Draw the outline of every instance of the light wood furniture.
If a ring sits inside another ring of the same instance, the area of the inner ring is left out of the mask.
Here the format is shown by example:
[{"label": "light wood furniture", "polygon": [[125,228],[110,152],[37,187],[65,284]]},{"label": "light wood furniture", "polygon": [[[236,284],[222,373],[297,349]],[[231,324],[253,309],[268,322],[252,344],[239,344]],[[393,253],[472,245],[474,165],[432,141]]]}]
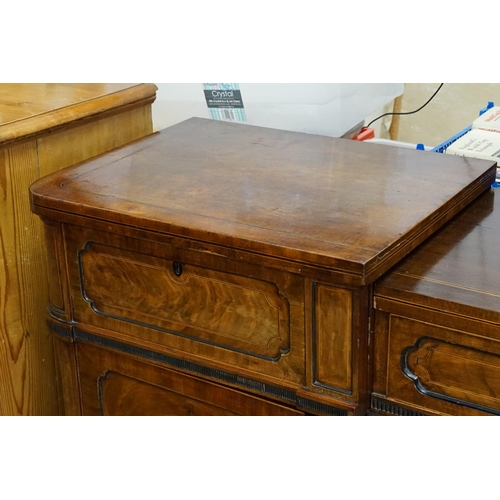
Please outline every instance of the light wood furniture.
[{"label": "light wood furniture", "polygon": [[390,140],[397,141],[398,137],[399,129],[400,117],[399,113],[403,112],[402,111],[402,107],[403,95],[397,96],[394,100],[393,113],[395,113],[392,117],[391,124],[389,128],[389,136]]},{"label": "light wood furniture", "polygon": [[372,283],[491,185],[496,171],[493,163],[303,134],[200,119],[192,119],[85,163],[48,176],[31,186],[32,210],[44,220],[50,266],[50,304],[48,320],[55,337],[58,375],[65,413],[90,415],[139,414],[244,414],[249,415],[294,414],[365,415],[370,405],[373,314],[372,307]]},{"label": "light wood furniture", "polygon": [[382,413],[400,415],[500,415],[500,273],[498,269],[498,250],[500,246],[500,192],[497,188],[486,193],[377,283],[375,290],[376,317],[374,393],[372,397],[372,410]]},{"label": "light wood furniture", "polygon": [[52,341],[44,319],[48,294],[42,224],[30,212],[28,188],[37,178],[95,156],[152,133],[151,104],[155,100],[156,88],[153,84],[0,84],[0,415],[51,415],[58,414]]}]

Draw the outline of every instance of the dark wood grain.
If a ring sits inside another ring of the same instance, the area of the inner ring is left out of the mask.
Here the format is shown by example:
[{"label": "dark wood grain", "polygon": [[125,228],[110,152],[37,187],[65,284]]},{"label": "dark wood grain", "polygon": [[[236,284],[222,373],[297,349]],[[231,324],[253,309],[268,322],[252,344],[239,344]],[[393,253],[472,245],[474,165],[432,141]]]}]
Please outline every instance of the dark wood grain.
[{"label": "dark wood grain", "polygon": [[500,194],[498,190],[490,190],[474,202],[445,228],[424,244],[392,271],[390,275],[377,283],[377,296],[396,298],[429,307],[500,324],[500,272],[498,272],[498,254],[497,250],[500,246]]},{"label": "dark wood grain", "polygon": [[38,206],[85,214],[92,217],[198,239],[223,245],[342,270],[355,276],[360,284],[374,280],[493,183],[495,172],[494,162],[434,154],[338,139],[193,118],[60,176],[48,177],[32,187],[32,200],[35,213]]}]

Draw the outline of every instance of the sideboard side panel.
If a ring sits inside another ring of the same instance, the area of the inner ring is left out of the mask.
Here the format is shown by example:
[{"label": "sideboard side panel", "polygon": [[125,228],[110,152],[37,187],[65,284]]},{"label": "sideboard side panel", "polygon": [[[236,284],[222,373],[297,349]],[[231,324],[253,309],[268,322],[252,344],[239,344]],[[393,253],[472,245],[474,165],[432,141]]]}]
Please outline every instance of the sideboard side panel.
[{"label": "sideboard side panel", "polygon": [[313,349],[314,383],[332,389],[336,389],[348,393],[352,393],[352,293],[348,290],[317,284],[314,288],[314,317]]}]

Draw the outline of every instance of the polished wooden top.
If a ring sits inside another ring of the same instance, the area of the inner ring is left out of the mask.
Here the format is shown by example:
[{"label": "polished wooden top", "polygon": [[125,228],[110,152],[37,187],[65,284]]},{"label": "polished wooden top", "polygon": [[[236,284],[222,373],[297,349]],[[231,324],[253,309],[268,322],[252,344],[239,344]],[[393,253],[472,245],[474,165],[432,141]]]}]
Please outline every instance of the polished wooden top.
[{"label": "polished wooden top", "polygon": [[461,208],[490,186],[495,176],[495,164],[491,162],[306,134],[193,118],[140,141],[80,166],[48,177],[32,186],[33,209],[38,214],[43,207],[186,237],[337,270],[360,277],[359,282],[372,281],[432,233]]},{"label": "polished wooden top", "polygon": [[104,113],[104,112],[145,100],[154,100],[157,88],[154,84],[139,84],[125,83],[121,84],[103,83],[86,84],[80,83],[44,83],[20,84],[0,84],[0,145],[46,131],[68,123]]},{"label": "polished wooden top", "polygon": [[465,210],[414,252],[377,284],[376,289],[377,295],[483,320],[500,323],[500,281],[499,260],[500,238],[500,192],[498,187],[483,194]]}]

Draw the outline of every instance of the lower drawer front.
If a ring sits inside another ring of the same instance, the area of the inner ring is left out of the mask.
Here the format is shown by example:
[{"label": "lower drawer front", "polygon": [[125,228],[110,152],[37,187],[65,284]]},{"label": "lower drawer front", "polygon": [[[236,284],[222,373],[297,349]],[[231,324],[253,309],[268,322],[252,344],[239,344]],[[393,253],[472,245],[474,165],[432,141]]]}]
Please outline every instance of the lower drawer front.
[{"label": "lower drawer front", "polygon": [[272,416],[303,415],[299,411],[258,397],[189,375],[153,365],[122,354],[86,344],[78,344],[78,358],[80,374],[80,390],[84,415],[137,416],[222,416],[228,415]]},{"label": "lower drawer front", "polygon": [[480,414],[485,413],[500,414],[500,342],[465,332],[426,323],[413,319],[393,315],[390,317],[386,392],[390,399],[416,405],[420,408],[451,415],[464,414]]}]

